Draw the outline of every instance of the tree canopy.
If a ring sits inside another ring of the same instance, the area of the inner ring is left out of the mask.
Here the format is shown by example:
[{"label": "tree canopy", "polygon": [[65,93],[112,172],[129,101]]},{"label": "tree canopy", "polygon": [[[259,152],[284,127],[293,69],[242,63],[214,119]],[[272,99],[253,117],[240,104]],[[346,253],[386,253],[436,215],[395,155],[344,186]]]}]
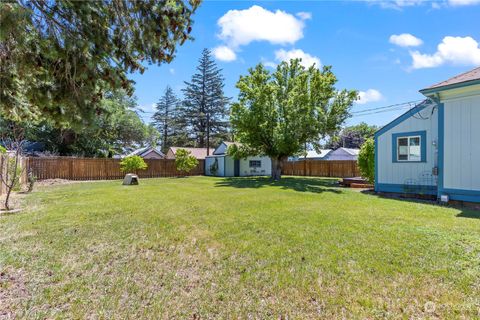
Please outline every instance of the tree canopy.
[{"label": "tree canopy", "polygon": [[238,158],[248,155],[261,154],[269,156],[272,160],[272,179],[280,179],[283,162],[289,156],[299,153],[303,150],[306,143],[316,144],[327,135],[337,131],[349,115],[349,110],[352,104],[357,98],[357,92],[353,90],[337,90],[335,86],[337,79],[330,67],[324,67],[320,70],[314,66],[307,69],[300,64],[301,60],[295,59],[288,62],[283,62],[278,65],[275,72],[271,73],[261,64],[250,70],[248,75],[240,77],[236,87],[240,90],[238,102],[232,104],[231,121],[236,139],[242,143],[240,148],[233,148],[228,152]]},{"label": "tree canopy", "polygon": [[80,130],[76,130],[68,125],[62,128],[57,128],[52,121],[44,120],[38,123],[29,121],[15,122],[0,117],[0,136],[8,136],[9,128],[8,124],[24,129],[25,139],[43,144],[46,152],[65,156],[108,157],[125,153],[142,146],[148,145],[154,147],[158,139],[159,133],[155,128],[144,123],[136,111],[137,105],[135,97],[129,97],[123,90],[113,93],[107,93],[100,103],[107,112],[103,113],[92,119],[89,125]]},{"label": "tree canopy", "polygon": [[0,115],[15,121],[28,119],[35,120],[47,119],[57,126],[69,123],[82,126],[96,116],[107,111],[101,102],[106,93],[122,88],[132,95],[133,90],[132,83],[127,77],[127,73],[138,71],[143,72],[145,63],[159,63],[169,62],[174,58],[177,45],[191,38],[192,14],[199,5],[200,0],[119,1],[17,0],[17,2],[0,3]]},{"label": "tree canopy", "polygon": [[369,125],[365,122],[361,122],[360,124],[355,125],[346,127],[341,130],[339,134],[334,134],[329,140],[326,145],[327,148],[336,149],[340,147],[353,148],[360,148],[367,139],[373,138],[374,134],[379,128],[374,125]]}]

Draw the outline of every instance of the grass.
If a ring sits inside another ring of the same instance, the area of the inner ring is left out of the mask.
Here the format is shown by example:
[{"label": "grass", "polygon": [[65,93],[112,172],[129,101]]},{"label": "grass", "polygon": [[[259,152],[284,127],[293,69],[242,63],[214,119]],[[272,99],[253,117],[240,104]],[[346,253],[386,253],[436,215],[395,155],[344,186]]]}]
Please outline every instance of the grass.
[{"label": "grass", "polygon": [[139,186],[122,186],[119,181],[74,184],[41,189],[24,199],[29,209],[21,214],[0,217],[0,317],[37,318],[202,318],[326,318],[406,319],[411,318],[468,319],[480,317],[480,212],[448,208],[422,203],[388,199],[336,187],[332,179],[284,178],[279,184],[260,178],[240,178],[228,179],[201,177],[144,179]]}]

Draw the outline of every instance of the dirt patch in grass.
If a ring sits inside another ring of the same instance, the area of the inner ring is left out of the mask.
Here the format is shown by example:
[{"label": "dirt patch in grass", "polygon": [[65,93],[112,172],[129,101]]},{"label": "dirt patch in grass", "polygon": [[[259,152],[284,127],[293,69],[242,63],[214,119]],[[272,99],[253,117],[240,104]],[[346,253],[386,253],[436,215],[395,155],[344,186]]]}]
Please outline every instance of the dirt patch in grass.
[{"label": "dirt patch in grass", "polygon": [[8,268],[0,271],[0,319],[14,319],[20,316],[16,313],[22,309],[22,302],[30,298],[30,295],[27,289],[26,282],[26,278],[27,278],[22,270],[16,270],[12,268]]}]

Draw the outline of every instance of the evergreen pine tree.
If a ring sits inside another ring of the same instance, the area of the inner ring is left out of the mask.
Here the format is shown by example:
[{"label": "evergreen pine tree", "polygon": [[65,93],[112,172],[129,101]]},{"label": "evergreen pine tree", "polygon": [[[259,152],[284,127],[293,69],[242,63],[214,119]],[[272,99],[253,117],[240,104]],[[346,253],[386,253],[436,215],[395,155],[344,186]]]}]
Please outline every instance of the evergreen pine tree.
[{"label": "evergreen pine tree", "polygon": [[156,111],[153,116],[153,123],[159,131],[161,135],[162,149],[165,153],[169,147],[173,145],[175,141],[175,136],[177,129],[177,116],[179,101],[170,86],[167,86],[162,97],[156,105]]},{"label": "evergreen pine tree", "polygon": [[228,111],[227,106],[231,98],[225,97],[223,90],[224,86],[224,77],[212,57],[211,53],[208,49],[204,49],[199,60],[199,64],[196,69],[197,71],[192,77],[191,82],[185,82],[186,87],[182,90],[184,94],[184,100],[182,104],[182,111],[180,117],[187,122],[188,135],[197,147],[211,147],[218,144],[220,140],[227,139],[229,126],[227,121]]}]

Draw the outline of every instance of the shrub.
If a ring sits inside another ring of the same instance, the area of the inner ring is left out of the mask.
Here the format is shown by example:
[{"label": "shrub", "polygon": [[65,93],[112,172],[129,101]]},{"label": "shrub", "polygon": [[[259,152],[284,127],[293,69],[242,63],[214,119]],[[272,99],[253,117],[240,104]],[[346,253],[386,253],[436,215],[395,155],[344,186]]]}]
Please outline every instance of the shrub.
[{"label": "shrub", "polygon": [[176,153],[175,164],[178,171],[187,173],[197,166],[199,162],[198,161],[195,157],[191,155],[190,151],[188,151],[184,149],[178,149]]},{"label": "shrub", "polygon": [[358,164],[360,171],[362,177],[366,179],[371,183],[375,182],[374,181],[375,167],[375,150],[374,143],[373,139],[367,139],[362,146],[359,153],[358,160]]},{"label": "shrub", "polygon": [[129,156],[124,158],[120,163],[120,165],[122,172],[127,173],[136,173],[137,170],[145,170],[147,167],[147,165],[142,157],[135,155],[133,156]]}]

